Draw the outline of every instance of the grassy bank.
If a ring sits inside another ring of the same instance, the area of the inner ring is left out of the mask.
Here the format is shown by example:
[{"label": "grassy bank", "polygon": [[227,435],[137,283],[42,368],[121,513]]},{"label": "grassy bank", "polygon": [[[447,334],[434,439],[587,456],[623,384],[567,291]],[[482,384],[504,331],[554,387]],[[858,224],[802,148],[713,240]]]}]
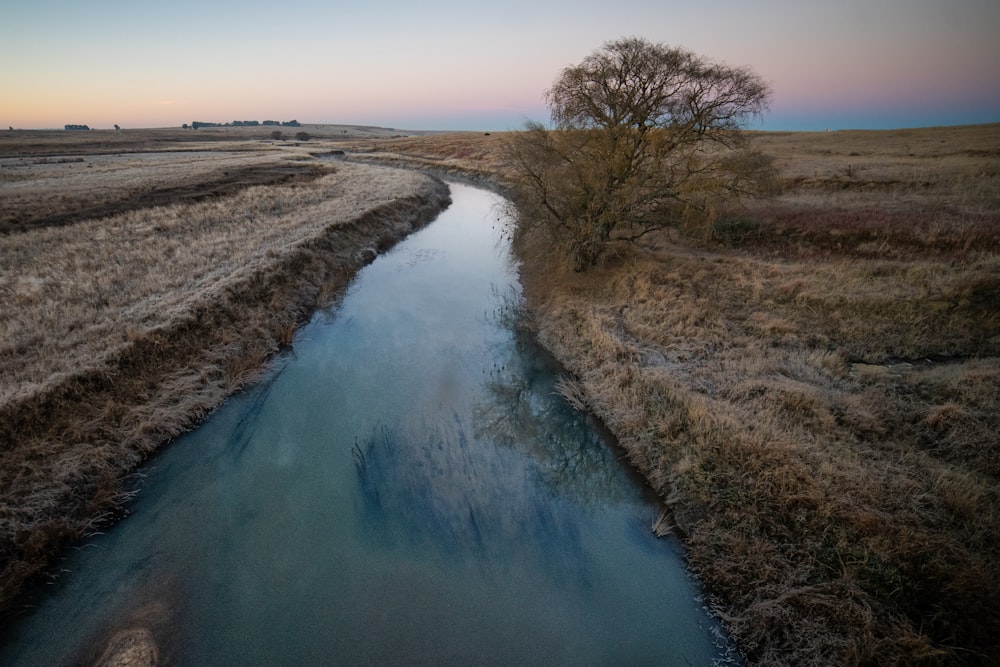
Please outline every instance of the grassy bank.
[{"label": "grassy bank", "polygon": [[[603,265],[582,275],[564,267],[543,238],[520,238],[521,272],[538,337],[572,373],[562,384],[569,399],[602,417],[669,509],[654,528],[678,532],[687,544],[689,563],[752,665],[996,664],[1000,643],[1000,305],[1000,125],[877,132],[759,133],[756,146],[776,158],[782,193],[772,201],[726,213],[711,229],[676,230],[637,246],[619,245]],[[504,177],[499,136],[411,137],[355,144],[371,158]]]},{"label": "grassy bank", "polygon": [[640,247],[622,247],[598,270],[579,275],[551,262],[542,239],[522,239],[523,276],[541,340],[574,373],[566,392],[605,420],[670,509],[659,528],[673,527],[685,537],[689,562],[708,589],[716,608],[752,664],[994,664],[1000,652],[1000,453],[1000,149],[1000,127],[899,132],[763,135],[759,147],[778,157],[785,192],[773,202],[729,213],[711,230],[665,235]]},{"label": "grassy bank", "polygon": [[7,609],[28,579],[43,571],[68,543],[112,519],[120,509],[127,475],[153,450],[185,430],[258,372],[312,309],[331,300],[358,268],[412,229],[430,220],[447,202],[447,187],[421,174],[321,160],[296,146],[262,145],[241,139],[239,144],[218,144],[208,151],[172,143],[170,152],[108,154],[90,149],[33,159],[20,153],[1,158],[0,189],[6,215],[0,233],[0,527],[0,609]]}]

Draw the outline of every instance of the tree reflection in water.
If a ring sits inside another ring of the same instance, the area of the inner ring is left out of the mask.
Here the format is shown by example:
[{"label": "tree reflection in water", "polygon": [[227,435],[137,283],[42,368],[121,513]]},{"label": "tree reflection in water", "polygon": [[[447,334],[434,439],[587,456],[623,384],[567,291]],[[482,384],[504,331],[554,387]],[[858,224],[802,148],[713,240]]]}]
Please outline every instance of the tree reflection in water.
[{"label": "tree reflection in water", "polygon": [[[492,563],[495,567],[523,566],[528,559],[558,577],[572,577],[586,584],[589,555],[580,542],[581,516],[624,503],[636,503],[639,493],[613,451],[556,390],[552,367],[525,335],[519,336],[484,374],[479,391],[467,406],[457,405],[448,417],[411,426],[382,424],[351,449],[357,473],[364,538],[385,549],[421,543],[446,558]],[[497,317],[509,317],[509,304],[494,311]]]}]

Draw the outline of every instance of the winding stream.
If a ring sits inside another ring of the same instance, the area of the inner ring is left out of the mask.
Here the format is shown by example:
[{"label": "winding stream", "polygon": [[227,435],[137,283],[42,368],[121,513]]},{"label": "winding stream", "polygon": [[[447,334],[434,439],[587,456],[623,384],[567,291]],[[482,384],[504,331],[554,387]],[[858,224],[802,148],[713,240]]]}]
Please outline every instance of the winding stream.
[{"label": "winding stream", "polygon": [[364,269],[340,303],[318,314],[298,333],[292,350],[278,359],[267,380],[231,399],[197,429],[175,442],[152,462],[129,518],[77,550],[62,564],[65,572],[32,614],[0,634],[0,665],[52,665],[94,660],[109,637],[129,629],[155,637],[161,663],[188,665],[404,664],[409,665],[705,665],[724,660],[730,649],[704,608],[675,541],[650,534],[658,508],[595,430],[554,393],[554,375],[541,354],[512,330],[518,287],[496,212],[497,196],[483,190],[452,183],[453,205],[434,222]]}]

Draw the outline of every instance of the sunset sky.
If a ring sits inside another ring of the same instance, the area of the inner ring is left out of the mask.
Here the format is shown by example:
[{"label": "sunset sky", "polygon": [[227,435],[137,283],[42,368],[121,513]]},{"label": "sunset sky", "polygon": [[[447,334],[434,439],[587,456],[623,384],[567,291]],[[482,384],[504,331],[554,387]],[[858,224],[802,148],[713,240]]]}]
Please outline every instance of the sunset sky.
[{"label": "sunset sky", "polygon": [[681,2],[670,0],[506,0],[503,4],[451,0],[322,2],[305,0],[224,2],[177,0],[155,3],[130,0],[33,0],[7,4],[0,12],[0,126],[28,129],[83,124],[98,128],[178,126],[194,120],[220,122],[246,119],[377,125],[405,129],[503,130],[520,128],[526,119],[548,121],[543,94],[563,67],[574,64],[607,41],[629,35],[684,48],[731,65],[748,65],[771,84],[775,96],[760,128],[802,130],[905,127],[1000,122],[1000,3],[996,0],[704,0]]}]

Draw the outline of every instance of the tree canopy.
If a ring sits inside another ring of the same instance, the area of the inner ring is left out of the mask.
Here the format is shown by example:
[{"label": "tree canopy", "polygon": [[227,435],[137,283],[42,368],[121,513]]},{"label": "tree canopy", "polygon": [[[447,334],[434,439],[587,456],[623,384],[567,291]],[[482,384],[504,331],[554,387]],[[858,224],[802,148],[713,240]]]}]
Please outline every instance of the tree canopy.
[{"label": "tree canopy", "polygon": [[515,201],[521,213],[522,225],[546,227],[580,270],[596,262],[613,239],[635,240],[648,233],[690,219],[709,219],[720,202],[761,193],[772,172],[769,159],[748,149],[744,126],[767,109],[770,87],[750,69],[717,64],[691,52],[633,37],[609,42],[576,65],[564,69],[546,94],[553,130],[533,121],[510,142],[510,157],[516,176]]}]

